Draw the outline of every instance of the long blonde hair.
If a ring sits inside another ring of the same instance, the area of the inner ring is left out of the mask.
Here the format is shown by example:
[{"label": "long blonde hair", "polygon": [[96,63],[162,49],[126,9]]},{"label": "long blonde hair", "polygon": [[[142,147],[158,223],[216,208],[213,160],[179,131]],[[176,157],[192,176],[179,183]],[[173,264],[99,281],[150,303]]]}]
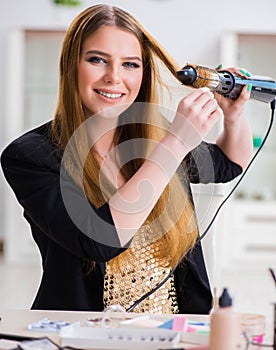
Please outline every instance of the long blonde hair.
[{"label": "long blonde hair", "polygon": [[[106,25],[114,26],[132,33],[140,42],[143,64],[143,77],[140,90],[135,102],[139,102],[158,105],[158,88],[164,85],[160,71],[160,63],[169,70],[175,78],[178,66],[135,18],[125,11],[116,7],[107,5],[96,5],[88,8],[78,15],[67,30],[63,43],[60,60],[59,97],[52,129],[54,137],[60,150],[63,151],[74,132],[86,119],[78,88],[78,70],[82,46],[85,40],[98,29]],[[168,267],[174,267],[195,243],[198,233],[193,206],[189,195],[186,191],[179,176],[175,175],[169,183],[146,221],[147,224],[154,223],[154,228],[158,227],[163,234],[150,244],[156,245],[156,257],[161,265]],[[72,154],[74,166],[67,169],[74,181],[84,187],[87,199],[97,207],[102,206],[106,200],[99,182],[99,172],[100,168],[92,148],[90,151],[83,167],[80,151],[81,147],[77,147]],[[126,140],[139,138],[159,141],[164,134],[166,127],[157,127],[152,123],[138,123],[118,125],[116,129],[113,142],[115,146]],[[124,165],[121,171],[126,181],[137,171],[144,161],[143,157],[134,158]],[[130,249],[114,259],[114,264],[120,265],[126,263]]]}]

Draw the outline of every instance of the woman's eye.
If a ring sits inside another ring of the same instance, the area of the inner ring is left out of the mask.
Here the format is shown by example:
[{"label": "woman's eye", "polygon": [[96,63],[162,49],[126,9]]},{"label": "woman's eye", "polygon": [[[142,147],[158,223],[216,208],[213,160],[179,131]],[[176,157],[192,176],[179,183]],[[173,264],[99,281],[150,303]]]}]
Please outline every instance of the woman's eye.
[{"label": "woman's eye", "polygon": [[88,60],[88,62],[97,64],[102,63],[106,63],[106,60],[100,57],[94,56],[92,58],[91,56]]},{"label": "woman's eye", "polygon": [[141,67],[136,63],[134,62],[126,62],[122,65],[125,67],[129,69],[133,69]]}]

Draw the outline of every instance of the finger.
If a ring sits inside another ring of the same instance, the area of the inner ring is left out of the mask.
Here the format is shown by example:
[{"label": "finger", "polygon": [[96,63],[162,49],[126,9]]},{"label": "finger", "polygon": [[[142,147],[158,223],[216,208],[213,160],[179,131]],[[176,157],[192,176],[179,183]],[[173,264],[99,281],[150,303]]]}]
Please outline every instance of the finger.
[{"label": "finger", "polygon": [[250,97],[251,92],[252,88],[252,84],[247,84],[249,85],[244,86],[238,98],[239,101],[241,101],[241,103],[245,103]]},{"label": "finger", "polygon": [[223,112],[221,108],[218,108],[212,112],[205,121],[202,127],[203,127],[203,131],[205,129],[206,136],[207,134],[222,117],[223,116]]},{"label": "finger", "polygon": [[213,127],[218,121],[218,120],[222,118],[224,114],[222,109],[219,107],[211,113],[208,118],[209,122],[210,124],[211,122],[211,127]]},{"label": "finger", "polygon": [[212,93],[209,89],[205,90],[204,88],[203,92],[201,89],[201,93],[195,100],[195,102],[199,102],[203,104],[204,104],[211,99],[214,99],[214,96],[213,91]]},{"label": "finger", "polygon": [[209,96],[212,94],[209,88],[205,87],[201,88],[196,89],[186,96],[185,99],[188,103],[192,103],[198,100],[202,95]]},{"label": "finger", "polygon": [[245,68],[241,68],[239,71],[248,78],[249,77],[251,77],[251,73],[246,69]]},{"label": "finger", "polygon": [[211,90],[207,88],[201,88],[192,92],[186,96],[181,100],[179,104],[179,108],[185,110],[190,113],[196,114],[201,113],[202,109],[203,106],[212,98],[214,98],[213,94],[209,91]]},{"label": "finger", "polygon": [[224,113],[221,107],[218,106],[215,110],[210,113],[209,118],[210,120],[210,118],[214,119],[218,118],[216,119],[220,119],[220,117],[223,117]]},{"label": "finger", "polygon": [[202,107],[202,112],[207,116],[208,116],[214,112],[219,108],[218,104],[215,98],[211,98],[213,99],[209,99]]},{"label": "finger", "polygon": [[251,75],[251,74],[247,69],[238,67],[232,67],[227,70],[231,71],[233,73],[238,75],[246,79],[247,79],[252,76]]}]

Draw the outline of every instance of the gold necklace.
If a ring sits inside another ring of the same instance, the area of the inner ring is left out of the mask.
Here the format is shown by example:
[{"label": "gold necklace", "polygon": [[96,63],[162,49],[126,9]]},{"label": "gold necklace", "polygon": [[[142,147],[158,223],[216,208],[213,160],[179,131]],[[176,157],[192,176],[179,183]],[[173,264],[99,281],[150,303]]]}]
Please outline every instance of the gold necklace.
[{"label": "gold necklace", "polygon": [[106,153],[101,153],[98,151],[94,149],[94,151],[96,154],[97,155],[103,160],[108,159],[110,158],[110,154],[112,149],[112,144],[107,151]]},{"label": "gold necklace", "polygon": [[98,153],[100,152],[95,151],[96,155],[100,157],[102,160],[107,159],[110,157],[109,154],[110,153],[102,154]]}]

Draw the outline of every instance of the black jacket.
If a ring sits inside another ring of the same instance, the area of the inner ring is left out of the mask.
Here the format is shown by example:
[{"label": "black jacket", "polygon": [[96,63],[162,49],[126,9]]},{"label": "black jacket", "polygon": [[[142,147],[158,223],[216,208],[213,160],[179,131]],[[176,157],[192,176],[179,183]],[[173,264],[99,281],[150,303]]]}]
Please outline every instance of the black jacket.
[{"label": "black jacket", "polygon": [[[83,233],[72,221],[65,206],[61,193],[60,180],[61,158],[51,140],[51,121],[37,128],[26,133],[9,144],[1,155],[1,163],[5,177],[16,195],[17,199],[24,209],[24,216],[30,225],[33,237],[39,248],[42,257],[43,273],[40,286],[32,306],[33,309],[76,310],[99,311],[103,310],[103,290],[105,263],[127,248],[117,245],[117,235],[107,203],[98,209],[91,205],[97,215],[87,216],[82,214],[82,207],[78,207],[81,220],[91,233],[93,232],[92,236]],[[199,242],[182,264],[176,268],[174,273],[180,313],[208,313],[211,307],[212,297],[203,257],[201,245]],[[190,182],[228,182],[240,174],[242,170],[240,166],[230,161],[216,145],[203,143],[187,156],[183,162]],[[71,200],[83,200],[82,191],[67,178],[64,184]],[[107,245],[98,238],[106,235],[115,237],[112,245]],[[88,273],[88,260],[97,261],[95,269]]]}]

